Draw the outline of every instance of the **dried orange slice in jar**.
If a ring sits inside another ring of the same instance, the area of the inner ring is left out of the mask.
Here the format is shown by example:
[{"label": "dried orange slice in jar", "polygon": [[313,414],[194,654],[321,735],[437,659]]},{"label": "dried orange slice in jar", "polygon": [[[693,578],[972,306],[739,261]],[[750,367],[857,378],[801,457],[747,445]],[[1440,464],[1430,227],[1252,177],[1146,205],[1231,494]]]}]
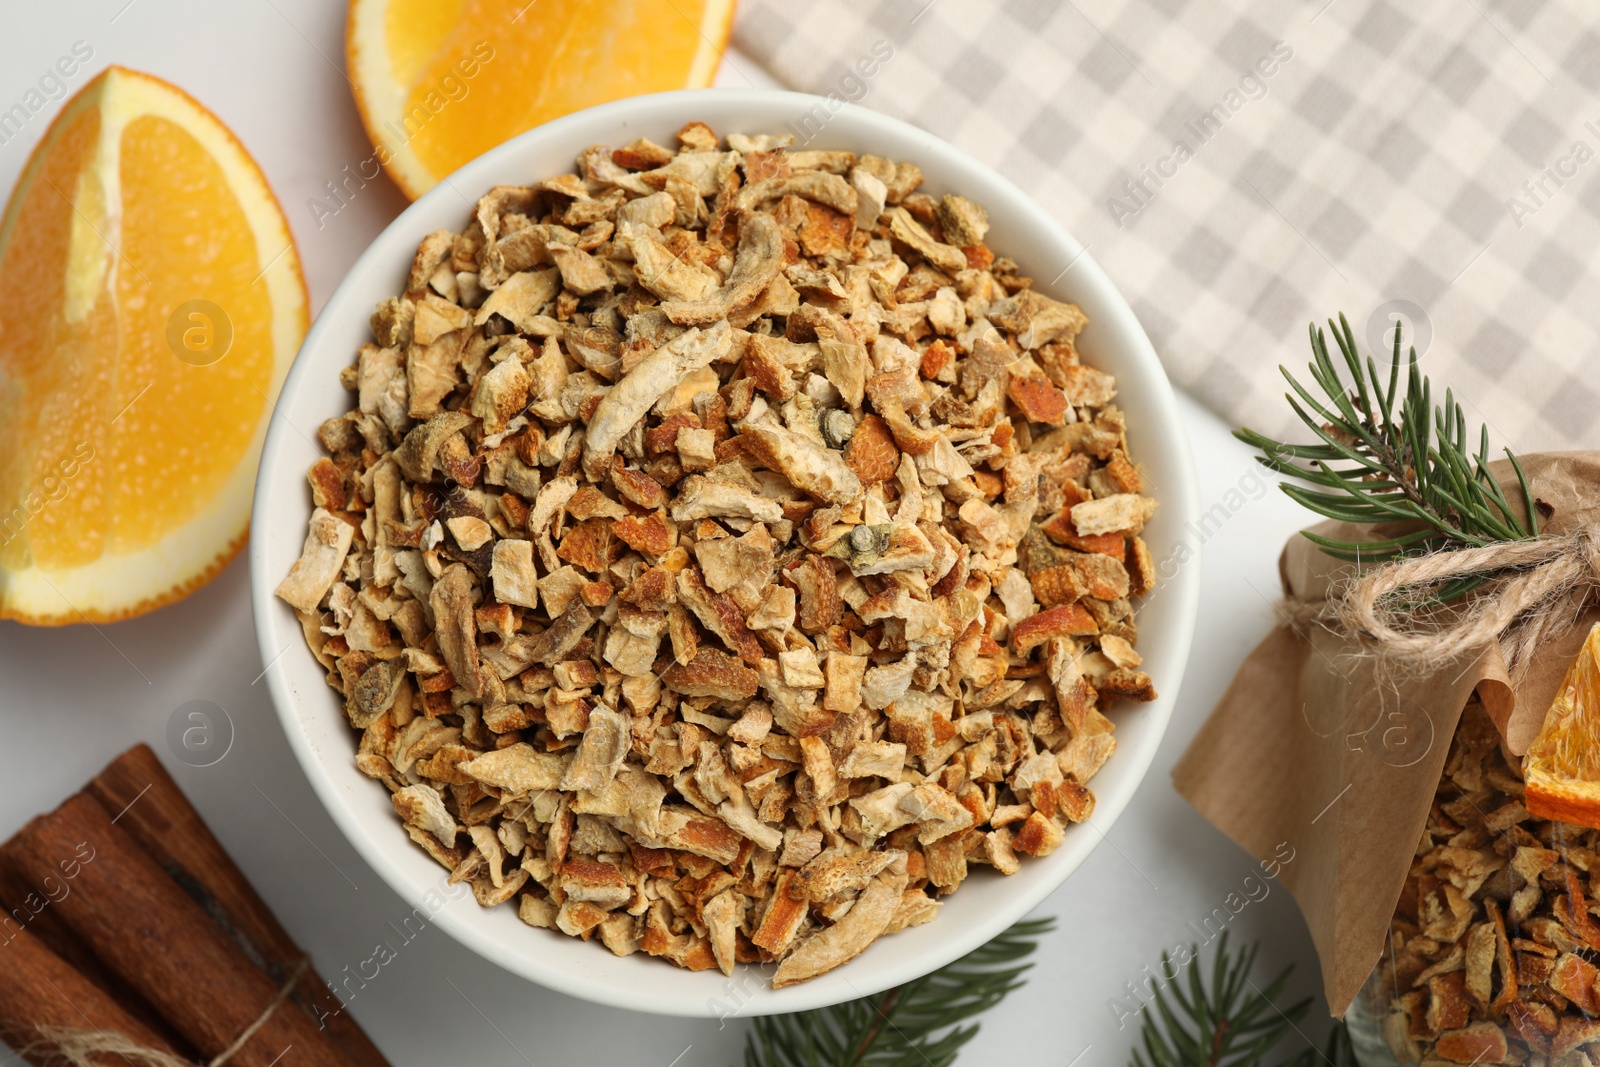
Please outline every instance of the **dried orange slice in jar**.
[{"label": "dried orange slice in jar", "polygon": [[286,220],[258,167],[224,124],[187,94],[154,76],[112,66],[67,102],[24,167],[0,224],[0,473],[0,615],[39,625],[108,621],[135,615],[182,597],[216,575],[245,541],[256,464],[273,400],[308,325],[308,297]]},{"label": "dried orange slice in jar", "polygon": [[1600,623],[1589,633],[1567,673],[1538,734],[1524,758],[1525,804],[1530,813],[1542,818],[1600,829]]},{"label": "dried orange slice in jar", "polygon": [[413,200],[468,161],[524,131],[573,111],[633,95],[710,85],[728,41],[735,0],[351,0],[347,28],[347,63],[359,112],[376,149],[374,164],[359,167],[345,178],[347,188],[375,177],[379,164]]}]

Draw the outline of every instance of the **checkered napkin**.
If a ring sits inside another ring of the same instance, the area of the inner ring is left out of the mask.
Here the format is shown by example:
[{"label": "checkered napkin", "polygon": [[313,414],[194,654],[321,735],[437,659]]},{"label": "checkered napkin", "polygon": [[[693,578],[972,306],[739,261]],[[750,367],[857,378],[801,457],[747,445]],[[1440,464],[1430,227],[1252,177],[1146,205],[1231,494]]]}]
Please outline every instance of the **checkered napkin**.
[{"label": "checkered napkin", "polygon": [[[1600,445],[1600,22],[1580,0],[767,0],[742,0],[735,33],[738,45],[791,87],[853,99],[936,132],[1016,181],[1086,244],[1133,305],[1174,380],[1233,422],[1273,431],[1288,427],[1279,363],[1302,370],[1308,356],[1306,324],[1345,311],[1363,345],[1390,347],[1395,315],[1415,328],[1424,371],[1476,405],[1468,410],[1518,451]],[[1060,268],[1027,265],[1042,282]]]}]

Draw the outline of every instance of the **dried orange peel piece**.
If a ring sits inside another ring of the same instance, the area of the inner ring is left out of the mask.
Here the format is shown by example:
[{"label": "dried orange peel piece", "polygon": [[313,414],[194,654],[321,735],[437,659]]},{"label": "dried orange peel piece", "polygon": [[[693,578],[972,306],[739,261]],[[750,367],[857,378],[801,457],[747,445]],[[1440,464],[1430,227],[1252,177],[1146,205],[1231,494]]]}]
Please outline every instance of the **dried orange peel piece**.
[{"label": "dried orange peel piece", "polygon": [[67,103],[28,160],[0,222],[0,288],[8,295],[0,313],[0,615],[43,626],[129,617],[177,599],[214,576],[244,543],[258,454],[276,393],[308,324],[308,298],[287,222],[258,167],[221,121],[180,90],[150,75],[112,66]]},{"label": "dried orange peel piece", "polygon": [[1537,817],[1600,829],[1600,623],[1589,633],[1567,673],[1539,733],[1523,760],[1526,786],[1525,807]]},{"label": "dried orange peel piece", "polygon": [[[416,198],[466,162],[522,132],[576,110],[630,96],[675,89],[709,86],[729,38],[735,0],[605,0],[352,0],[347,23],[347,64],[362,121],[377,150],[374,158],[409,197]],[[354,177],[357,185],[377,175],[370,165]],[[342,207],[343,193],[336,190],[338,202],[325,205],[330,215]]]}]

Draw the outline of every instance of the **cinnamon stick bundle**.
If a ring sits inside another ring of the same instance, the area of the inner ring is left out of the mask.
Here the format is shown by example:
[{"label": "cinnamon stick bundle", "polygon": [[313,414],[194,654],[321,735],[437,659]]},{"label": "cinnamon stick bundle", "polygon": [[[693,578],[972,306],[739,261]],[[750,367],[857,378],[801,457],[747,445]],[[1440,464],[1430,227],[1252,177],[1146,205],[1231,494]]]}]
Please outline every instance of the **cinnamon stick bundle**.
[{"label": "cinnamon stick bundle", "polygon": [[[96,989],[182,1054],[193,1053],[139,992],[106,967],[65,923],[54,905],[53,897],[73,890],[72,883],[59,877],[55,884],[35,885],[22,876],[10,856],[11,842],[0,845],[0,899],[7,914],[0,916],[0,968],[23,965],[30,957],[4,955],[4,947],[21,931]],[[10,1002],[0,999],[0,1013]]]},{"label": "cinnamon stick bundle", "polygon": [[[55,905],[66,924],[116,975],[143,992],[165,1019],[208,1061],[230,1047],[277,999],[280,987],[233,943],[218,926],[111,818],[93,797],[80,793],[49,814],[34,818],[14,839],[16,861],[21,874],[37,882],[56,873],[61,857],[72,856],[86,842],[94,858],[78,865],[72,892]],[[339,1067],[346,1059],[318,1026],[302,1012],[285,1008],[268,1014],[250,1040],[228,1061],[235,1067],[269,1067],[279,1061],[309,1067]]]},{"label": "cinnamon stick bundle", "polygon": [[[227,935],[279,985],[288,979],[305,956],[221,845],[148,746],[140,743],[122,754],[89,783],[86,791],[117,819],[117,824],[222,926]],[[320,1024],[353,1067],[388,1067],[386,1059],[314,971],[293,987],[290,1000]]]},{"label": "cinnamon stick bundle", "polygon": [[[121,1008],[119,1004],[25,929],[19,929],[0,949],[0,1038],[17,1050],[25,1050],[33,1063],[48,1063],[51,1057],[31,1049],[52,1029],[87,1030],[121,1035],[140,1047],[177,1056],[177,1052],[161,1035]],[[101,1062],[125,1067],[126,1061],[121,1056],[102,1056]]]}]

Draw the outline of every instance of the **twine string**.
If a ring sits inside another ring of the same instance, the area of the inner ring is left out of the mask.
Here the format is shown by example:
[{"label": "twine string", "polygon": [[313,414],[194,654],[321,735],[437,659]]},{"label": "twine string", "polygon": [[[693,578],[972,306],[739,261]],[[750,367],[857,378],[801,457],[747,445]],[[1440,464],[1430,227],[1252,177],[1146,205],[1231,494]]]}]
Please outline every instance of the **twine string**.
[{"label": "twine string", "polygon": [[[1317,619],[1372,641],[1388,660],[1411,665],[1435,663],[1499,644],[1511,678],[1520,678],[1540,646],[1574,624],[1581,603],[1600,590],[1600,528],[1588,528],[1566,535],[1436,552],[1394,561],[1358,576],[1315,612]],[[1417,611],[1415,594],[1457,579],[1486,579],[1492,583],[1463,609],[1440,612]]]},{"label": "twine string", "polygon": [[181,1057],[165,1051],[143,1046],[119,1032],[69,1027],[39,1027],[37,1040],[20,1051],[25,1058],[39,1057],[49,1062],[58,1062],[74,1067],[100,1067],[107,1057],[115,1056],[139,1067],[224,1067],[249,1041],[288,998],[310,966],[309,958],[302,957],[269,1004],[227,1047],[203,1065],[196,1065]]}]

